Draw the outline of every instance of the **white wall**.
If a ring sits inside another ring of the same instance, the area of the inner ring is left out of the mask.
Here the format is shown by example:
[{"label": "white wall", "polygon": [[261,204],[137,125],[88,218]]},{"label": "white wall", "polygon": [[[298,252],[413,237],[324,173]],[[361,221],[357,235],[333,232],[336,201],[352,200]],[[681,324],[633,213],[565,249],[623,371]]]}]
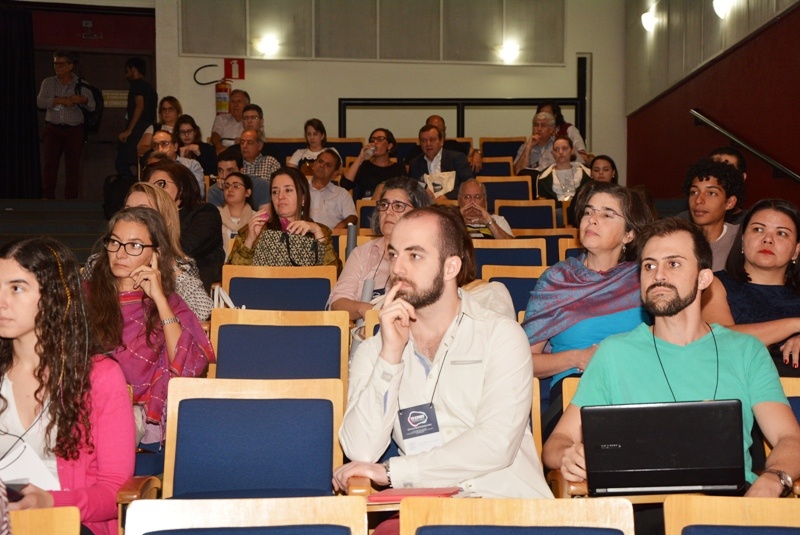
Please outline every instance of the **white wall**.
[{"label": "white wall", "polygon": [[[593,59],[590,128],[587,136],[590,150],[613,155],[624,177],[626,150],[624,103],[624,33],[625,17],[624,0],[566,0],[566,65],[530,67],[330,61],[284,61],[246,60],[246,80],[233,82],[234,87],[249,91],[253,101],[264,108],[267,137],[302,137],[302,124],[309,118],[318,117],[324,122],[331,137],[336,137],[338,129],[338,99],[348,97],[462,98],[545,97],[576,97],[577,53],[592,53]],[[202,81],[222,76],[222,58],[178,56],[179,6],[176,0],[155,0],[156,20],[158,92],[160,96],[171,94],[179,98],[186,113],[193,115],[207,137],[214,117],[214,85],[200,86],[193,81],[193,72],[203,64],[216,63],[220,66],[201,71]],[[455,137],[455,110],[422,109],[401,111],[389,110],[352,111],[348,115],[348,136],[366,137],[375,127],[388,127],[398,137],[414,137],[425,118],[432,113],[442,113],[450,126],[449,136]],[[474,137],[476,146],[480,136],[529,135],[533,110],[500,111],[478,110],[467,114],[466,135]]]}]

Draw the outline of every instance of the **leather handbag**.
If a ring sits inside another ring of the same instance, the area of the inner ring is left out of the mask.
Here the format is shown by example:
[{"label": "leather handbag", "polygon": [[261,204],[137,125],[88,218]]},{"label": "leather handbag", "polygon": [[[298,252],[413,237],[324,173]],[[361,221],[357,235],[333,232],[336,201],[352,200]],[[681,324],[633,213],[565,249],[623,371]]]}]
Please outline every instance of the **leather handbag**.
[{"label": "leather handbag", "polygon": [[292,234],[277,230],[264,229],[255,244],[252,259],[252,265],[259,266],[309,266],[322,265],[323,257],[320,251],[319,243],[313,235],[308,234],[304,235]]}]

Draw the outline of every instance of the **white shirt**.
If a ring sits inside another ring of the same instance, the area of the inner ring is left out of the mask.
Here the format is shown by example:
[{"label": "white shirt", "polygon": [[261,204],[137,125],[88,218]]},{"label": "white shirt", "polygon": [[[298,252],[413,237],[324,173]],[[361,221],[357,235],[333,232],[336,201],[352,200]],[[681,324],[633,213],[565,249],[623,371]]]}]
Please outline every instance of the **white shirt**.
[{"label": "white shirt", "polygon": [[228,147],[235,143],[235,139],[241,137],[243,130],[243,126],[241,122],[236,120],[231,114],[221,114],[216,116],[212,128],[212,133],[215,132],[221,136],[223,146]]},{"label": "white shirt", "polygon": [[202,167],[197,160],[184,158],[177,155],[176,160],[190,170],[197,180],[200,190],[201,198],[205,199],[205,181]]},{"label": "white shirt", "polygon": [[[389,460],[393,487],[433,487],[456,486],[486,497],[553,498],[545,479],[528,424],[531,410],[533,368],[528,340],[522,328],[514,321],[482,307],[465,292],[459,290],[461,310],[445,334],[432,362],[416,354],[413,339],[406,345],[401,363],[393,366],[380,358],[381,336],[373,336],[360,345],[351,363],[348,392],[348,404],[339,436],[346,455],[354,461],[374,462],[382,455],[393,436],[402,454]],[[401,409],[433,401],[439,426],[445,443],[425,453],[405,456],[397,411]]]},{"label": "white shirt", "polygon": [[428,166],[428,174],[437,174],[441,172],[441,164],[442,154],[443,150],[441,149],[432,160],[428,160],[427,156],[424,156],[426,162]]},{"label": "white shirt", "polygon": [[320,190],[316,189],[310,180],[309,185],[311,201],[310,212],[311,217],[314,222],[322,224],[332,229],[348,216],[356,216],[355,202],[348,191],[330,182],[325,187]]}]

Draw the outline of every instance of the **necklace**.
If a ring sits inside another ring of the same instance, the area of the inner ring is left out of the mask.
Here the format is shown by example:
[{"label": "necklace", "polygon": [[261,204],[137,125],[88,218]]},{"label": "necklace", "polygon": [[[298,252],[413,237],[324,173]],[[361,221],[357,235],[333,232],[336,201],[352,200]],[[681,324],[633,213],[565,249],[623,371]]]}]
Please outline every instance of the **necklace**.
[{"label": "necklace", "polygon": [[[657,346],[655,334],[655,326],[654,324],[652,333],[653,339],[653,343],[656,354],[666,382],[674,402],[677,402],[677,400],[661,359]],[[716,398],[719,382],[719,355],[717,341],[712,329],[708,323],[706,323],[707,327],[708,327],[714,341],[716,357],[716,381],[712,400],[716,400]]]}]

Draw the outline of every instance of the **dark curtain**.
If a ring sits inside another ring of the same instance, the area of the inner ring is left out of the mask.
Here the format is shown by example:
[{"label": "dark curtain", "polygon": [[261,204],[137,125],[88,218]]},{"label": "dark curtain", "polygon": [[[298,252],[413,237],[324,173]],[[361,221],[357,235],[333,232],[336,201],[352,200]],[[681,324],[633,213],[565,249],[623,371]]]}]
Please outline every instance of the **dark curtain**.
[{"label": "dark curtain", "polygon": [[16,3],[0,2],[0,72],[5,73],[0,79],[0,92],[2,96],[0,116],[0,162],[0,198],[41,198],[41,181],[36,99],[38,89],[35,85],[34,66],[34,45],[32,15],[28,8]]}]

